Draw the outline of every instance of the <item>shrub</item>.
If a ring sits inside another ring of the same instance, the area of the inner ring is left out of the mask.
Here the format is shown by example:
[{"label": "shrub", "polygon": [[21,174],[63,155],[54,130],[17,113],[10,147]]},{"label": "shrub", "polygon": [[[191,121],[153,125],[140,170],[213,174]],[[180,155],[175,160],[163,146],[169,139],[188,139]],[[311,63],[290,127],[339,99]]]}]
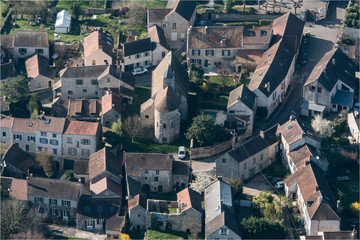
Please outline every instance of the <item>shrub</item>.
[{"label": "shrub", "polygon": [[119,239],[122,240],[130,240],[130,236],[129,235],[124,233],[120,233]]},{"label": "shrub", "polygon": [[360,207],[360,203],[358,202],[354,202],[350,204],[350,209],[354,215],[354,216],[358,218],[359,217]]},{"label": "shrub", "polygon": [[260,19],[259,22],[260,27],[261,26],[265,26],[270,25],[273,21],[274,20],[266,19]]},{"label": "shrub", "polygon": [[260,24],[256,22],[236,22],[234,23],[229,23],[225,25],[228,26],[244,26],[246,28],[250,29],[254,27],[254,26],[258,26]]},{"label": "shrub", "polygon": [[69,170],[65,171],[65,172],[61,178],[61,180],[71,181],[74,180],[74,175],[73,170]]},{"label": "shrub", "polygon": [[352,39],[348,36],[344,35],[342,38],[342,43],[344,44],[351,45],[355,45],[356,41]]}]

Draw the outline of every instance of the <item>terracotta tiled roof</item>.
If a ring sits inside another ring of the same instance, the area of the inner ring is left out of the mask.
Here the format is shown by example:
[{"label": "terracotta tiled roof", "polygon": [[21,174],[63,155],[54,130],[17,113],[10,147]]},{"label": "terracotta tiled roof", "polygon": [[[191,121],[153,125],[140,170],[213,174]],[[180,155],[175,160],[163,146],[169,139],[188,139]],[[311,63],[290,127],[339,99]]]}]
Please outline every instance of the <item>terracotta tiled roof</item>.
[{"label": "terracotta tiled roof", "polygon": [[36,130],[39,131],[49,132],[62,134],[65,126],[66,119],[65,118],[61,118],[45,116],[43,118],[39,119],[37,119],[37,126]]},{"label": "terracotta tiled roof", "polygon": [[3,156],[2,160],[23,172],[24,173],[29,175],[28,170],[33,166],[37,166],[38,164],[35,159],[35,157],[24,151],[19,147],[15,144],[14,144],[8,148]]},{"label": "terracotta tiled roof", "polygon": [[116,94],[112,92],[109,93],[106,93],[102,98],[101,102],[102,106],[102,114],[104,114],[113,109],[119,113],[120,115],[122,111],[122,98]]},{"label": "terracotta tiled roof", "polygon": [[97,195],[101,193],[106,190],[109,190],[120,197],[122,197],[122,189],[121,185],[114,181],[109,178],[106,177],[93,184],[90,184],[90,189],[93,193]]},{"label": "terracotta tiled roof", "polygon": [[22,200],[26,201],[27,199],[27,181],[24,179],[19,179],[10,177],[6,177],[2,176],[0,178],[1,186],[4,191],[6,191],[10,190],[9,193],[9,197],[12,199]]},{"label": "terracotta tiled roof", "polygon": [[88,176],[89,172],[89,161],[85,160],[86,161],[82,160],[78,160],[74,161],[74,170],[73,170],[75,174],[87,174]]},{"label": "terracotta tiled roof", "polygon": [[24,46],[25,47],[41,47],[48,48],[49,46],[48,36],[47,31],[42,31],[22,30],[17,30],[15,34],[15,38],[14,45],[16,47]]},{"label": "terracotta tiled roof", "polygon": [[112,231],[121,232],[121,231],[124,226],[126,222],[126,220],[125,216],[120,216],[116,214],[117,215],[115,215],[111,217],[106,220],[105,229],[108,231]]},{"label": "terracotta tiled roof", "polygon": [[304,134],[316,140],[319,140],[317,133],[309,126],[308,126],[303,122],[297,119],[293,118],[291,121],[291,119],[282,125],[277,129],[277,134],[281,134],[289,145],[290,145],[302,139]]},{"label": "terracotta tiled roof", "polygon": [[352,235],[353,232],[351,231],[338,231],[336,232],[323,232],[323,240],[332,240],[336,239],[337,240],[344,239],[342,240],[348,239],[346,240],[358,239],[357,237]]},{"label": "terracotta tiled roof", "polygon": [[84,38],[84,58],[87,58],[97,50],[100,49],[110,56],[113,56],[113,51],[114,43],[113,38],[109,35],[101,31],[94,31],[94,32],[90,34]]},{"label": "terracotta tiled roof", "polygon": [[266,27],[266,28],[244,29],[243,43],[246,44],[252,45],[253,44],[270,44],[271,39],[272,35],[272,31],[271,27]]},{"label": "terracotta tiled roof", "polygon": [[178,193],[177,194],[177,199],[180,203],[181,208],[181,212],[183,212],[191,208],[193,208],[201,213],[203,212],[203,210],[201,206],[201,203],[202,199],[200,194],[189,188],[186,188]]},{"label": "terracotta tiled roof", "polygon": [[15,35],[0,34],[0,42],[1,46],[2,46],[9,50],[9,51],[13,49],[14,47]]},{"label": "terracotta tiled roof", "polygon": [[71,117],[99,117],[101,110],[101,100],[95,99],[78,99],[74,100],[70,99],[63,102],[65,102],[69,101],[70,103],[69,105],[68,116]]},{"label": "terracotta tiled roof", "polygon": [[155,42],[167,49],[169,50],[169,46],[168,46],[164,32],[164,30],[157,25],[154,25],[148,29],[148,36],[150,37],[151,41]]},{"label": "terracotta tiled roof", "polygon": [[354,64],[339,48],[335,48],[324,55],[314,68],[311,73],[304,85],[306,86],[315,82],[315,81],[319,81],[325,88],[331,91],[336,84],[340,80],[346,84],[353,89],[355,88],[355,73],[356,69]]},{"label": "terracotta tiled roof", "polygon": [[134,208],[134,207],[139,205],[145,209],[147,209],[147,199],[141,194],[137,194],[133,199],[129,199],[128,202],[128,208],[130,209]]},{"label": "terracotta tiled roof", "polygon": [[171,69],[173,72],[173,76],[175,79],[175,92],[181,96],[182,94],[187,99],[189,81],[188,74],[186,70],[172,52],[170,51],[163,59],[160,63],[152,73],[152,81],[151,96],[154,96],[158,91],[163,89],[164,83],[164,78],[165,74],[171,65]]},{"label": "terracotta tiled roof", "polygon": [[13,122],[14,122],[14,118],[9,116],[3,115],[1,113],[0,124],[1,128],[12,128]]},{"label": "terracotta tiled roof", "polygon": [[194,27],[190,28],[189,33],[189,37],[188,48],[198,49],[219,48],[241,48],[243,45],[243,36],[244,26],[206,26],[204,27]]},{"label": "terracotta tiled roof", "polygon": [[106,65],[93,65],[95,66],[90,66],[72,67],[68,67],[64,69],[59,72],[60,78],[87,78],[85,77],[91,78],[89,77],[98,78],[102,73],[103,75],[104,71],[109,67]]},{"label": "terracotta tiled roof", "polygon": [[25,62],[27,73],[28,78],[35,78],[40,75],[49,78],[53,78],[55,77],[55,73],[53,69],[49,67],[49,64],[48,59],[38,54],[33,55],[33,56],[28,58]]},{"label": "terracotta tiled roof", "polygon": [[264,138],[260,135],[255,136],[250,139],[237,148],[228,152],[229,155],[239,162],[243,161],[259,152],[268,147],[279,141],[280,141],[280,137],[276,135],[276,129],[278,128],[278,124],[277,124],[263,132]]},{"label": "terracotta tiled roof", "polygon": [[257,65],[260,61],[264,52],[263,50],[237,50],[236,55],[234,62],[234,63],[251,64],[255,64]]},{"label": "terracotta tiled roof", "polygon": [[33,177],[29,179],[28,190],[28,195],[35,196],[39,196],[55,198],[63,199],[68,200],[76,200],[80,197],[80,193],[82,184],[77,182],[65,181],[53,179]]},{"label": "terracotta tiled roof", "polygon": [[318,160],[326,165],[328,165],[328,164],[327,160],[322,157],[319,149],[307,144],[301,146],[294,150],[288,153],[294,163],[297,169],[301,168],[301,167],[305,166],[305,163],[310,160],[311,157],[318,158]]},{"label": "terracotta tiled roof", "polygon": [[307,209],[309,216],[312,220],[339,220],[339,217],[335,210],[334,203],[335,202],[331,191],[327,181],[322,171],[315,163],[310,162],[301,168],[291,175],[285,180],[285,185],[290,186],[297,182],[297,186],[298,185],[303,198],[306,204],[310,204]]},{"label": "terracotta tiled roof", "polygon": [[142,104],[141,105],[140,111],[141,113],[150,107],[153,106],[154,100],[153,98],[149,98],[147,101]]},{"label": "terracotta tiled roof", "polygon": [[12,129],[12,132],[16,132],[31,133],[35,134],[37,129],[38,120],[36,119],[30,119],[18,118],[14,118]]},{"label": "terracotta tiled roof", "polygon": [[115,176],[119,176],[121,173],[122,162],[120,158],[110,151],[110,149],[106,147],[105,147],[100,150],[90,155],[89,164],[89,179],[91,180],[100,174],[105,171],[107,171],[115,175]]},{"label": "terracotta tiled roof", "polygon": [[305,23],[294,15],[295,14],[289,13],[287,13],[276,19],[273,22],[273,30],[274,40],[272,41],[276,42],[280,40],[284,41],[290,48],[293,52],[297,51],[300,45],[300,41],[303,33],[303,30]]},{"label": "terracotta tiled roof", "polygon": [[66,120],[64,134],[75,135],[88,135],[93,136],[97,135],[97,134],[99,130],[99,123],[97,122],[86,122],[86,124],[83,123],[85,122],[79,121]]},{"label": "terracotta tiled roof", "polygon": [[173,160],[172,156],[168,154],[146,153],[124,153],[124,157],[125,163],[126,174],[130,176],[139,176],[141,170],[145,169],[152,170],[159,170],[172,171],[172,164]]},{"label": "terracotta tiled roof", "polygon": [[253,110],[255,102],[256,95],[252,92],[243,84],[238,87],[230,92],[228,100],[227,108],[231,107],[231,106],[240,101],[246,105],[250,110]]},{"label": "terracotta tiled roof", "polygon": [[158,92],[157,93],[155,97],[155,109],[159,111],[160,112],[170,112],[175,110],[179,108],[180,98],[171,88],[171,87],[168,86]]}]

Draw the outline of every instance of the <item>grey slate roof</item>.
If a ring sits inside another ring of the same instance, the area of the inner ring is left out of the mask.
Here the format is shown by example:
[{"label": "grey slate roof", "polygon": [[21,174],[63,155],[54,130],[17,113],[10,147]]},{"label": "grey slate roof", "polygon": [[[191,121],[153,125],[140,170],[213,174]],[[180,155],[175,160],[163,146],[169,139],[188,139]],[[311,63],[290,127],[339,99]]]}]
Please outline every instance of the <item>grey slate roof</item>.
[{"label": "grey slate roof", "polygon": [[[140,182],[136,181],[136,180],[129,176],[127,176],[128,191],[128,195],[134,197],[139,194],[141,194],[142,187]],[[147,206],[143,207],[146,208],[146,207]]]},{"label": "grey slate roof", "polygon": [[[88,196],[82,196],[79,202],[79,204],[77,210],[77,215],[80,215],[82,219],[85,219],[104,218],[105,220],[117,214],[119,210],[121,203],[121,198],[109,198],[105,199],[97,198],[91,198]],[[100,208],[102,209],[100,212]]]},{"label": "grey slate roof", "polygon": [[151,40],[159,44],[165,48],[169,50],[169,47],[167,43],[165,35],[164,30],[157,25],[154,25],[148,29],[148,33]]},{"label": "grey slate roof", "polygon": [[89,66],[73,67],[69,67],[64,69],[60,71],[60,78],[83,78],[92,77],[96,78],[100,76],[108,67],[107,65],[97,65],[95,66]]},{"label": "grey slate roof", "polygon": [[124,57],[125,57],[136,54],[141,53],[152,50],[152,47],[150,37],[147,38],[138,40],[124,43],[123,47],[124,53]]},{"label": "grey slate roof", "polygon": [[[266,51],[264,53],[252,77],[248,87],[252,91],[259,89],[265,96],[269,97],[273,92],[281,83],[285,78],[288,72],[292,62],[294,55],[293,51],[282,41],[280,41],[272,46]],[[266,84],[270,84],[270,91],[267,90]]]},{"label": "grey slate roof", "polygon": [[326,89],[330,91],[334,87],[338,80],[340,80],[346,84],[353,89],[355,88],[355,73],[356,69],[354,64],[340,49],[336,48],[323,55],[323,57],[314,68],[304,85],[306,86],[318,80]]},{"label": "grey slate roof", "polygon": [[28,190],[28,195],[48,197],[61,199],[68,200],[72,200],[76,201],[79,197],[81,187],[81,183],[66,181],[44,178],[33,177],[29,179]]},{"label": "grey slate roof", "polygon": [[155,101],[155,109],[159,111],[160,112],[170,112],[175,110],[179,108],[180,97],[173,91],[171,87],[167,86],[167,87],[161,90],[156,94]]},{"label": "grey slate roof", "polygon": [[230,107],[239,101],[240,101],[246,105],[249,109],[253,110],[253,109],[255,102],[256,95],[252,92],[243,84],[242,85],[231,91],[229,97],[227,107],[228,108]]},{"label": "grey slate roof", "polygon": [[276,131],[278,127],[278,124],[277,124],[263,132],[264,136],[264,139],[262,136],[258,135],[253,137],[249,140],[247,141],[237,148],[228,152],[229,155],[234,159],[239,162],[240,162],[252,156],[279,141],[280,141],[280,137],[276,135]]},{"label": "grey slate roof", "polygon": [[305,100],[303,100],[300,107],[304,109],[307,109],[319,112],[323,112],[324,111],[326,106],[313,103],[309,102]]},{"label": "grey slate roof", "polygon": [[148,15],[147,13],[148,18],[148,22],[161,22],[167,14],[172,11],[172,9],[166,8],[162,9],[148,9]]},{"label": "grey slate roof", "polygon": [[[176,4],[173,9],[173,11],[177,13],[181,16],[189,22],[196,8],[196,4],[195,1],[183,0],[178,0],[174,2]],[[172,5],[168,4],[167,7],[169,7]]]},{"label": "grey slate roof", "polygon": [[25,47],[44,47],[48,48],[49,46],[47,31],[42,31],[22,30],[17,30],[15,34],[15,38],[14,45],[16,47],[24,46]]},{"label": "grey slate roof", "polygon": [[332,100],[332,104],[336,104],[338,105],[352,107],[354,96],[354,92],[339,90],[337,90],[335,94],[335,95]]}]

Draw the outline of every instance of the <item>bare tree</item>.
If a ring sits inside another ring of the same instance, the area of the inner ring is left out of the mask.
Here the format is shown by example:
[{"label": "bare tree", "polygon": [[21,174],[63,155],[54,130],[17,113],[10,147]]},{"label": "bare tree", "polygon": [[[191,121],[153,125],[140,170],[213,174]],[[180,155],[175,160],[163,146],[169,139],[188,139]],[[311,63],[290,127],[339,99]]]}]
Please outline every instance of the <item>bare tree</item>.
[{"label": "bare tree", "polygon": [[219,81],[221,87],[223,87],[227,85],[230,80],[229,74],[229,70],[226,68],[221,68],[217,70],[218,77],[218,81]]},{"label": "bare tree", "polygon": [[296,14],[296,10],[299,8],[301,8],[303,1],[304,0],[292,0],[294,9],[295,16]]},{"label": "bare tree", "polygon": [[243,10],[245,13],[246,7],[246,0],[242,0],[243,6]]},{"label": "bare tree", "polygon": [[311,125],[315,131],[319,133],[321,137],[330,137],[335,131],[331,125],[329,120],[328,120],[324,118],[320,115],[316,115],[314,119],[311,121]]},{"label": "bare tree", "polygon": [[53,177],[55,174],[56,169],[55,168],[55,163],[53,159],[53,156],[44,152],[38,152],[36,155],[36,159],[40,164],[44,170],[45,173],[48,178]]},{"label": "bare tree", "polygon": [[142,134],[142,132],[140,118],[138,115],[134,115],[125,119],[124,123],[123,124],[123,128],[126,133],[131,139],[132,142],[137,138],[141,136]]},{"label": "bare tree", "polygon": [[190,183],[190,188],[195,191],[201,194],[209,184],[213,181],[212,178],[211,178],[207,176],[197,176],[195,180]]},{"label": "bare tree", "polygon": [[142,5],[137,1],[132,1],[130,4],[128,13],[127,15],[129,24],[135,26],[141,26],[146,25],[146,9],[144,5]]}]

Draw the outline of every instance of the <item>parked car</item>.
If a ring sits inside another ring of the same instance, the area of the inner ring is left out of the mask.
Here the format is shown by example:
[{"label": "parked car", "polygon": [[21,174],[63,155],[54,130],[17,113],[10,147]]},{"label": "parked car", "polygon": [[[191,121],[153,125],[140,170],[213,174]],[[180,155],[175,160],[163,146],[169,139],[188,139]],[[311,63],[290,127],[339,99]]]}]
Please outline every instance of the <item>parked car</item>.
[{"label": "parked car", "polygon": [[206,26],[207,25],[207,21],[201,20],[203,21],[199,21],[199,26]]},{"label": "parked car", "polygon": [[184,146],[180,146],[178,150],[178,155],[179,159],[184,159],[186,155],[186,151]]},{"label": "parked car", "polygon": [[284,186],[284,182],[282,181],[278,181],[277,183],[276,181],[275,188],[280,189],[278,188],[283,188]]},{"label": "parked car", "polygon": [[271,181],[272,184],[276,184],[275,183],[282,180],[281,178],[277,177],[273,177]]},{"label": "parked car", "polygon": [[149,71],[145,68],[141,67],[139,68],[137,68],[133,69],[132,73],[134,76],[143,74]]},{"label": "parked car", "polygon": [[360,103],[355,103],[354,108],[353,107],[354,111],[359,112],[360,110]]}]

